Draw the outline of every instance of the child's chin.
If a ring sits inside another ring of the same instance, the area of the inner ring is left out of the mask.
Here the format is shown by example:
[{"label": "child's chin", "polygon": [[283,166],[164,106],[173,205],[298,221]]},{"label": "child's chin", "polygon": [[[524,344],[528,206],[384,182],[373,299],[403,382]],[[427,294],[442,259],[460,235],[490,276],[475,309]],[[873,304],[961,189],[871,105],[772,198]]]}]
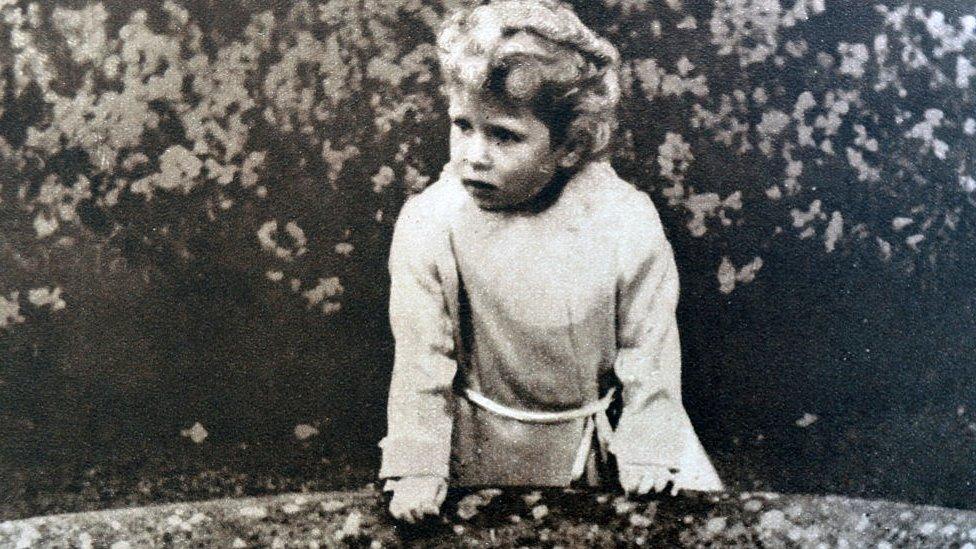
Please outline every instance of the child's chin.
[{"label": "child's chin", "polygon": [[493,203],[487,203],[480,201],[476,200],[476,203],[479,208],[486,211],[502,211],[510,208],[505,205]]},{"label": "child's chin", "polygon": [[502,210],[509,209],[511,206],[506,202],[493,197],[480,196],[470,192],[469,194],[474,202],[480,209],[490,211]]},{"label": "child's chin", "polygon": [[532,209],[533,199],[525,200],[514,199],[509,196],[499,196],[497,193],[485,194],[469,192],[468,194],[479,209],[486,211],[516,211]]}]

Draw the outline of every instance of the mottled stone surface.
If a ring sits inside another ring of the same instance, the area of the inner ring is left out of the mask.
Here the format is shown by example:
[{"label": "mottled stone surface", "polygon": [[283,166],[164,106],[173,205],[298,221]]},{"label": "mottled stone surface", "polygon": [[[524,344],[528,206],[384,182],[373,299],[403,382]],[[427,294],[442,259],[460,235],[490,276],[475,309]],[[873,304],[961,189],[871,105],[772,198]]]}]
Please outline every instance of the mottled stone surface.
[{"label": "mottled stone surface", "polygon": [[[238,444],[272,446],[274,468],[291,455],[307,461],[373,449],[383,433],[392,344],[386,324],[386,261],[392,225],[405,198],[435,180],[446,159],[448,122],[439,88],[433,36],[447,11],[476,0],[208,0],[0,0],[0,426],[0,510],[84,509],[131,498],[150,503],[166,470],[137,466],[162,453],[186,456],[188,475],[208,471],[206,458]],[[741,489],[839,493],[975,507],[976,349],[976,86],[976,5],[961,0],[713,0],[572,0],[583,20],[619,47],[623,63],[620,145],[612,161],[622,175],[654,199],[679,260],[685,403],[726,484]],[[235,485],[218,472],[220,489],[215,495],[235,495]],[[265,469],[241,467],[233,472],[258,479]],[[291,475],[298,486],[312,467]]]},{"label": "mottled stone surface", "polygon": [[324,546],[389,547],[405,545],[502,547],[523,546],[715,546],[886,547],[927,545],[969,547],[976,541],[976,512],[868,500],[765,493],[711,496],[695,494],[674,498],[643,498],[631,501],[615,495],[586,492],[486,490],[452,494],[444,508],[446,516],[419,527],[394,526],[384,514],[379,494],[371,489],[354,492],[292,494],[262,498],[229,499],[44,517],[0,523],[0,547],[72,546],[114,548],[171,546],[220,547],[315,547]]}]

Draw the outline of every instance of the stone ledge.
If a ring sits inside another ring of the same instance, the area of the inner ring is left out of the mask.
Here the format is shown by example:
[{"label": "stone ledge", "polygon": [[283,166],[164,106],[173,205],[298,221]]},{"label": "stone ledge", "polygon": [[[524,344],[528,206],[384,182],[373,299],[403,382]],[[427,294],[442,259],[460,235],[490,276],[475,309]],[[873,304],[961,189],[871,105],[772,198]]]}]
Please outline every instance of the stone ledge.
[{"label": "stone ledge", "polygon": [[976,548],[976,512],[843,497],[752,493],[715,495],[689,494],[674,498],[660,496],[628,499],[612,494],[584,491],[544,490],[509,490],[453,491],[444,507],[444,516],[420,526],[393,525],[384,512],[382,496],[372,488],[354,492],[290,494],[256,498],[237,498],[39,517],[0,523],[0,547],[107,547],[113,549],[168,546],[187,547],[327,547],[331,546],[394,547],[405,545],[503,547],[532,546],[720,546],[884,547],[932,545]]}]

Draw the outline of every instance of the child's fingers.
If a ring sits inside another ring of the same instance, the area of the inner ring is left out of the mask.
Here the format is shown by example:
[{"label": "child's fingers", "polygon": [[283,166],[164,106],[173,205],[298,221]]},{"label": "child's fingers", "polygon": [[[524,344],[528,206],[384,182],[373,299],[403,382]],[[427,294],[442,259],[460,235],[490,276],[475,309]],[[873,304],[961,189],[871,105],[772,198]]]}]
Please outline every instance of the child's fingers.
[{"label": "child's fingers", "polygon": [[446,499],[447,493],[447,486],[446,482],[442,482],[438,487],[436,494],[434,498],[435,502],[436,510],[435,514],[439,514],[439,507],[443,504]]},{"label": "child's fingers", "polygon": [[618,478],[621,488],[627,493],[633,493],[637,491],[640,485],[643,475],[636,475],[630,472],[625,471],[621,471]]},{"label": "child's fingers", "polygon": [[409,509],[399,504],[395,505],[391,504],[390,512],[394,519],[405,522],[409,523],[413,523],[413,518]]},{"label": "child's fingers", "polygon": [[424,511],[423,507],[419,504],[415,502],[413,505],[411,505],[409,510],[410,524],[422,521],[424,517]]},{"label": "child's fingers", "polygon": [[416,508],[411,509],[411,523],[421,522],[424,518],[425,513],[423,508],[419,507],[414,507]]},{"label": "child's fingers", "polygon": [[405,509],[396,517],[399,522],[406,524],[414,524],[415,520],[410,509]]},{"label": "child's fingers", "polygon": [[435,516],[439,515],[439,506],[433,502],[414,502],[410,504],[403,504],[396,507],[391,506],[391,514],[397,519],[407,523],[412,524],[423,521],[428,515]]},{"label": "child's fingers", "polygon": [[637,489],[637,494],[644,494],[648,493],[655,484],[655,479],[654,475],[648,473],[643,476],[639,485]]},{"label": "child's fingers", "polygon": [[391,516],[395,519],[401,519],[400,515],[401,513],[399,504],[395,497],[389,502],[388,510]]},{"label": "child's fingers", "polygon": [[390,513],[395,519],[411,524],[421,521],[428,515],[439,516],[440,506],[446,498],[447,492],[446,482],[442,479],[410,478],[399,481],[396,485],[389,506]]},{"label": "child's fingers", "polygon": [[429,517],[438,516],[439,514],[439,508],[432,503],[424,503],[413,509],[412,517],[416,523],[422,522]]},{"label": "child's fingers", "polygon": [[421,511],[422,516],[430,515],[431,516],[439,516],[439,506],[433,502],[429,502],[422,506]]},{"label": "child's fingers", "polygon": [[653,492],[658,493],[664,491],[666,488],[669,480],[665,477],[648,473],[644,477],[638,489],[638,494],[645,494],[653,490]]},{"label": "child's fingers", "polygon": [[392,516],[397,520],[412,524],[417,520],[417,507],[403,500],[405,498],[395,498],[391,502],[389,509]]}]

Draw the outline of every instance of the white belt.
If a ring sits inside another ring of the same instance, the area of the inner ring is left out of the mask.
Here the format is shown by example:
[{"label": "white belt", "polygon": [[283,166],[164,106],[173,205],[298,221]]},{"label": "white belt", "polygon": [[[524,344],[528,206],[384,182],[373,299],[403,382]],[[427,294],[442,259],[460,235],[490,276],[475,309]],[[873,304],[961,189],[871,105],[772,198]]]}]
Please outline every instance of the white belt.
[{"label": "white belt", "polygon": [[467,399],[488,411],[500,416],[528,423],[550,424],[567,422],[577,419],[586,418],[583,437],[572,468],[572,479],[576,480],[582,477],[590,449],[592,436],[595,429],[601,454],[605,459],[608,444],[613,431],[605,412],[612,401],[615,391],[612,387],[604,397],[580,408],[556,412],[543,412],[522,410],[509,407],[496,402],[469,387],[463,391]]}]

